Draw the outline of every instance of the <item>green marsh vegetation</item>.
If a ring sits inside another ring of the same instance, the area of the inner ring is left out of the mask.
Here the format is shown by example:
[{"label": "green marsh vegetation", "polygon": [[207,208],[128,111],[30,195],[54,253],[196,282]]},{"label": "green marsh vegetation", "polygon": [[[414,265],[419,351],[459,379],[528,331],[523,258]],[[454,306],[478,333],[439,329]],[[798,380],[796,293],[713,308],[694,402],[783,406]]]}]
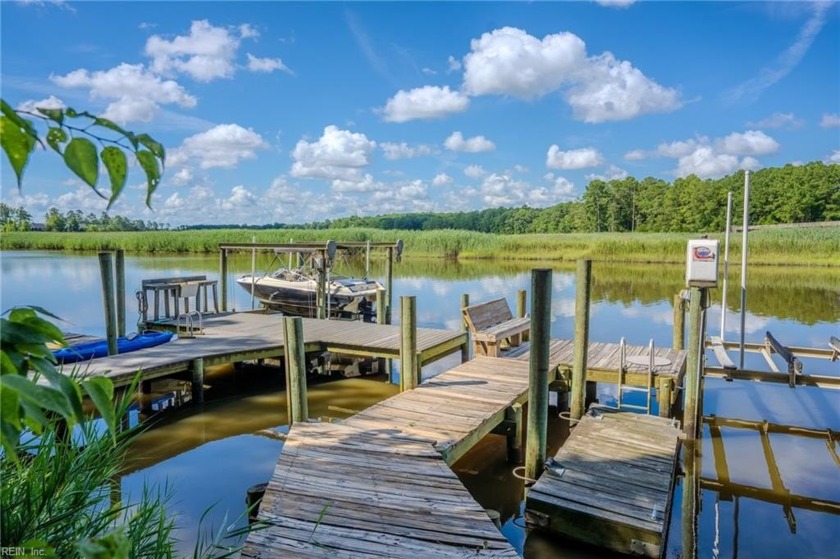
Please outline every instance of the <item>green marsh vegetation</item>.
[{"label": "green marsh vegetation", "polygon": [[[393,231],[361,228],[353,229],[212,230],[66,233],[62,232],[9,232],[0,237],[0,250],[52,250],[85,251],[111,250],[121,248],[132,254],[192,254],[217,253],[219,243],[246,243],[255,238],[257,243],[279,243],[334,240],[343,241],[393,241],[399,238],[405,242],[405,257],[410,258],[445,258],[462,260],[487,259],[511,261],[517,260],[570,261],[586,257],[598,262],[682,263],[685,259],[686,240],[700,236],[692,233],[590,233],[509,235],[450,230],[418,231]],[[804,227],[785,229],[760,229],[749,233],[749,255],[751,264],[786,265],[840,266],[840,226],[828,227]],[[730,255],[733,260],[740,260],[741,233],[732,233]],[[723,241],[723,233],[710,233],[709,237]]]}]

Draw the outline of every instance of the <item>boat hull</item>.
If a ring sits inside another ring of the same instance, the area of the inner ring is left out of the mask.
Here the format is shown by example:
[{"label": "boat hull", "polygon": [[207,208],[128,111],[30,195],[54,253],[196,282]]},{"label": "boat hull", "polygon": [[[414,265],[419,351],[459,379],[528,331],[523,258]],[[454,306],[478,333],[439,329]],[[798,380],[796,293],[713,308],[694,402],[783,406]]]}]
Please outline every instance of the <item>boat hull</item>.
[{"label": "boat hull", "polygon": [[[107,340],[96,340],[66,347],[53,352],[58,362],[68,364],[108,356]],[[173,332],[144,332],[133,338],[121,337],[117,339],[118,354],[127,353],[163,344],[171,340],[173,336]]]}]

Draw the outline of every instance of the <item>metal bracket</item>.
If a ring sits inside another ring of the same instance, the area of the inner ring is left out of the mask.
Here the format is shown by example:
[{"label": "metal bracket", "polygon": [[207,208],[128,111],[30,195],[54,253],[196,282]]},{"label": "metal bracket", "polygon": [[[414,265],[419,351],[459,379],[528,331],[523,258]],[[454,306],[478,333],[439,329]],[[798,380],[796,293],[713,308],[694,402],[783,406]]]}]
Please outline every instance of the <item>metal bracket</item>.
[{"label": "metal bracket", "polygon": [[550,518],[547,514],[535,511],[530,511],[526,509],[525,514],[525,522],[528,527],[547,528],[550,523]]}]

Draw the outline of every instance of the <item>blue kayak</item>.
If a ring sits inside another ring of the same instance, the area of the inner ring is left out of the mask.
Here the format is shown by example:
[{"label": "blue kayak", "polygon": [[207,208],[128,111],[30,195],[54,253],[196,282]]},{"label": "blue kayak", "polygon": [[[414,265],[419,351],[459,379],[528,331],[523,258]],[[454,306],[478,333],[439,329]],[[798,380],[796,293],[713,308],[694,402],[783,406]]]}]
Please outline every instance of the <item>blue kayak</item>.
[{"label": "blue kayak", "polygon": [[[72,345],[53,352],[53,354],[60,363],[72,363],[108,356],[107,340],[96,340]],[[173,336],[173,332],[154,332],[150,331],[139,334],[133,337],[121,337],[117,338],[118,353],[122,354],[156,346],[170,341]]]}]

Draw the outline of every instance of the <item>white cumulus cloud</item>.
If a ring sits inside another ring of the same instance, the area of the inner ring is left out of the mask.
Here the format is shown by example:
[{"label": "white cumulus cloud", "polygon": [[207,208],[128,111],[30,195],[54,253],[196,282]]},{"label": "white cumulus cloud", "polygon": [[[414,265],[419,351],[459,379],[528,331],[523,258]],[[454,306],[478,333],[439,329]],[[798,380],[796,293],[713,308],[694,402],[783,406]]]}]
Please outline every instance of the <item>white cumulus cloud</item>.
[{"label": "white cumulus cloud", "polygon": [[829,128],[840,127],[840,114],[824,113],[822,117],[820,124],[821,127],[825,128]]},{"label": "white cumulus cloud", "polygon": [[646,76],[629,62],[618,60],[609,51],[597,56],[587,56],[585,43],[575,34],[566,32],[548,35],[540,39],[518,28],[504,27],[485,34],[471,41],[471,52],[464,57],[464,90],[471,95],[504,95],[525,99],[534,99],[566,87],[565,97],[577,119],[592,123],[629,119],[641,114],[675,110],[681,106],[678,91],[661,86]]},{"label": "white cumulus cloud", "polygon": [[836,150],[827,157],[827,161],[830,163],[840,163],[840,149],[839,149],[837,150]]},{"label": "white cumulus cloud", "polygon": [[481,135],[465,139],[460,131],[455,131],[444,142],[444,146],[449,150],[455,152],[462,152],[475,153],[495,150],[495,144],[491,141]]},{"label": "white cumulus cloud", "polygon": [[408,159],[425,155],[430,155],[433,151],[431,147],[423,144],[414,146],[409,145],[405,142],[396,143],[388,142],[383,142],[378,145],[383,151],[386,159],[391,160]]},{"label": "white cumulus cloud", "polygon": [[35,100],[28,100],[21,103],[17,106],[17,110],[26,112],[37,113],[37,108],[50,109],[62,109],[66,107],[65,103],[60,99],[51,94],[48,98],[37,101]]},{"label": "white cumulus cloud", "polygon": [[171,165],[196,160],[201,168],[206,169],[218,167],[225,168],[233,168],[241,161],[255,158],[258,150],[264,149],[269,146],[258,133],[235,124],[222,124],[204,132],[186,138],[180,147],[174,149],[170,161]]},{"label": "white cumulus cloud", "polygon": [[470,165],[465,168],[464,173],[467,177],[474,178],[478,178],[486,174],[485,170],[481,166],[477,165]]},{"label": "white cumulus cloud", "polygon": [[648,157],[648,153],[641,149],[632,150],[627,152],[623,156],[625,160],[632,161],[637,161],[642,160]]},{"label": "white cumulus cloud", "polygon": [[448,66],[447,73],[454,72],[460,70],[462,66],[461,62],[451,54],[448,58]]},{"label": "white cumulus cloud", "polygon": [[603,157],[599,151],[594,148],[582,148],[565,151],[561,151],[557,145],[551,145],[547,153],[546,166],[549,168],[569,170],[586,168],[601,165],[604,161]]},{"label": "white cumulus cloud", "polygon": [[294,161],[291,172],[294,177],[319,178],[332,180],[358,181],[364,179],[361,169],[370,165],[372,156],[377,144],[361,133],[355,133],[330,125],[325,128],[321,137],[315,143],[300,139],[292,153]]},{"label": "white cumulus cloud", "polygon": [[457,91],[453,91],[447,86],[442,87],[434,86],[425,86],[407,91],[399,90],[396,95],[387,101],[385,107],[380,110],[387,122],[405,122],[418,119],[429,119],[442,118],[449,115],[462,112],[468,108],[469,102],[468,97]]},{"label": "white cumulus cloud", "polygon": [[627,171],[611,164],[603,173],[596,173],[588,174],[584,177],[590,181],[595,180],[599,180],[607,182],[613,180],[621,180],[627,177],[628,175]]},{"label": "white cumulus cloud", "polygon": [[740,169],[759,169],[761,164],[753,156],[767,155],[777,152],[780,146],[775,139],[761,131],[749,130],[744,132],[734,132],[724,137],[713,139],[702,135],[691,139],[659,144],[649,155],[667,157],[677,160],[677,167],[674,172],[676,176],[682,177],[694,174],[702,178],[717,178],[734,172]]},{"label": "white cumulus cloud", "polygon": [[454,179],[446,173],[438,173],[432,180],[432,186],[441,186],[453,183]]},{"label": "white cumulus cloud", "polygon": [[91,72],[85,69],[77,69],[63,76],[51,75],[51,80],[62,88],[89,88],[91,98],[115,99],[106,109],[104,116],[122,123],[149,121],[159,109],[160,105],[173,104],[188,108],[195,106],[197,102],[195,97],[191,95],[177,82],[163,79],[147,69],[141,64],[133,65],[124,63],[108,70]]},{"label": "white cumulus cloud", "polygon": [[257,57],[247,52],[248,68],[249,70],[255,72],[269,73],[277,70],[281,70],[288,73],[292,71],[284,64],[280,58],[263,58]]},{"label": "white cumulus cloud", "polygon": [[723,153],[735,155],[764,155],[776,152],[780,145],[771,137],[760,131],[749,130],[743,133],[733,133],[717,141],[717,150]]},{"label": "white cumulus cloud", "polygon": [[174,37],[171,41],[155,34],[146,41],[145,54],[152,58],[151,68],[157,73],[166,74],[177,72],[184,73],[199,81],[209,81],[219,78],[231,78],[235,72],[235,57],[240,44],[240,37],[252,37],[254,30],[249,26],[239,28],[239,36],[227,28],[214,26],[206,20],[197,20],[192,22],[189,34]]},{"label": "white cumulus cloud", "polygon": [[760,129],[773,128],[785,128],[792,129],[801,127],[804,123],[801,119],[797,119],[793,113],[782,113],[776,112],[770,116],[757,121],[747,123],[748,127]]}]

